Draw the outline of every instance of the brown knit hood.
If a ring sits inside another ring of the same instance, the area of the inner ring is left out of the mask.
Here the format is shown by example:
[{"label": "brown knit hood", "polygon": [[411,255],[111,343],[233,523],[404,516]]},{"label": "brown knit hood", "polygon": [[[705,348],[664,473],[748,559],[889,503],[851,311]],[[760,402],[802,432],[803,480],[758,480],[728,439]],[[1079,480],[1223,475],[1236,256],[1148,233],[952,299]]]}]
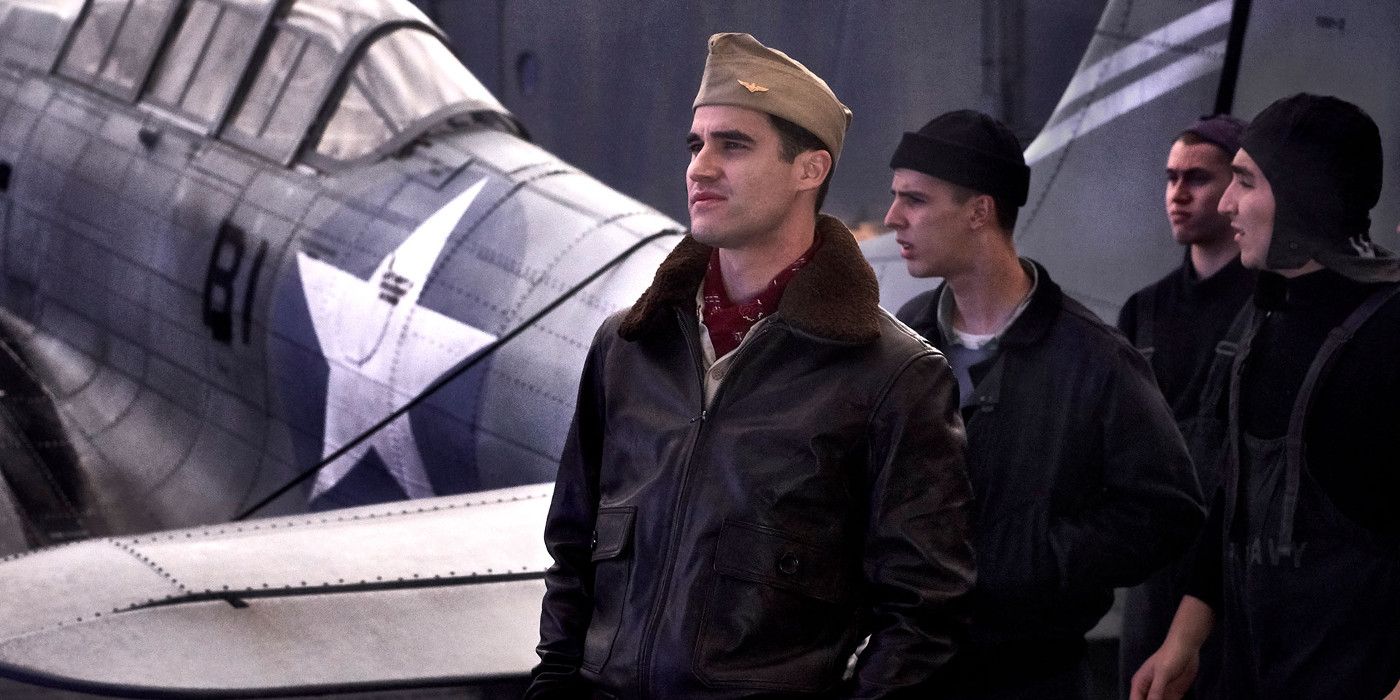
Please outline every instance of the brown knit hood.
[{"label": "brown knit hood", "polygon": [[[879,338],[879,289],[874,273],[862,255],[850,231],[836,218],[819,214],[814,233],[822,242],[808,264],[789,282],[773,317],[806,334],[838,342],[869,343]],[[618,332],[623,339],[633,342],[662,322],[669,322],[668,310],[672,308],[690,309],[694,307],[696,292],[704,278],[712,249],[687,235],[659,266],[653,282],[624,317]]]}]

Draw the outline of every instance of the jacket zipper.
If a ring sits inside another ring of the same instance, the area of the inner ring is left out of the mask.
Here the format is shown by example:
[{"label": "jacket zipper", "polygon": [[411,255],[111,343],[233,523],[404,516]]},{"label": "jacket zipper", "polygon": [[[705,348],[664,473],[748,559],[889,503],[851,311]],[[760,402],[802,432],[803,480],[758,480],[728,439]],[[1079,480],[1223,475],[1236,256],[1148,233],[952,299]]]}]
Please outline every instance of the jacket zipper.
[{"label": "jacket zipper", "polygon": [[[682,516],[685,511],[694,454],[710,412],[705,399],[705,371],[694,328],[682,312],[677,311],[677,320],[690,353],[698,384],[700,400],[700,412],[689,421],[694,427],[680,476],[681,481],[672,512],[671,530],[662,568],[663,578],[661,587],[651,606],[651,610],[641,638],[642,649],[638,667],[639,696],[643,698],[651,697],[651,668],[655,646],[654,636],[664,602],[668,597],[674,575],[674,561],[679,542]],[[726,375],[726,381],[721,381],[708,405],[712,407],[718,405],[718,400],[728,382]],[[731,373],[739,367],[737,363],[744,351],[741,347],[732,361]],[[752,346],[758,338],[756,334],[747,345]],[[767,330],[766,325],[757,332],[761,335]]]}]

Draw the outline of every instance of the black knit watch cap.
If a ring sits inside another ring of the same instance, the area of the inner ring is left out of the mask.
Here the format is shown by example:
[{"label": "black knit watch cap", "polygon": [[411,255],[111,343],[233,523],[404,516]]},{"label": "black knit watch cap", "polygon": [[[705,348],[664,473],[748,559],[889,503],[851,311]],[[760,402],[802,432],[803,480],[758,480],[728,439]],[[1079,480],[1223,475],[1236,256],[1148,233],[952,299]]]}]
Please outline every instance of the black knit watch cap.
[{"label": "black knit watch cap", "polygon": [[999,121],[985,114],[971,110],[959,110],[942,114],[929,122],[917,132],[906,132],[894,153],[890,163],[891,169],[907,169],[916,171],[987,194],[1018,207],[1027,201],[1030,171],[1024,160],[1023,149],[1014,134]]},{"label": "black knit watch cap", "polygon": [[1358,105],[1333,97],[1301,93],[1275,101],[1258,114],[1242,135],[1240,147],[1253,159],[1266,178],[1275,198],[1275,221],[1265,265],[1274,270],[1297,269],[1312,259],[1335,271],[1359,281],[1400,280],[1400,261],[1369,239],[1370,211],[1379,200],[1383,175],[1382,144],[1376,123]]}]

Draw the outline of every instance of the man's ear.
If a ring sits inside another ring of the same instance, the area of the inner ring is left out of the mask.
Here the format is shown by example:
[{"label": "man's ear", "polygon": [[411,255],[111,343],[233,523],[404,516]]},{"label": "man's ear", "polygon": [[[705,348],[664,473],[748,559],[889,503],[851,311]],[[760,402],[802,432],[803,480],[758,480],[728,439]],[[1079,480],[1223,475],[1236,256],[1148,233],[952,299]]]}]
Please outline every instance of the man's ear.
[{"label": "man's ear", "polygon": [[986,194],[976,194],[970,199],[969,224],[974,230],[991,227],[996,224],[995,205],[993,197]]},{"label": "man's ear", "polygon": [[802,152],[798,155],[795,162],[799,183],[799,190],[814,190],[820,187],[825,180],[832,167],[832,159],[829,152],[821,149]]}]

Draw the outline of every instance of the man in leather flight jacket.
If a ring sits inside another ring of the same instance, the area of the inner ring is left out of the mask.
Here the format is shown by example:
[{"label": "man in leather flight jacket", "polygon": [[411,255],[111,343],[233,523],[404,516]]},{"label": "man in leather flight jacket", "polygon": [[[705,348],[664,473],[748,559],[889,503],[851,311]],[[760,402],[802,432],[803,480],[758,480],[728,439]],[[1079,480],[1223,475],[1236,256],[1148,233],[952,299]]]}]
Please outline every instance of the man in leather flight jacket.
[{"label": "man in leather flight jacket", "polygon": [[[963,464],[964,441],[953,379],[942,356],[879,307],[876,281],[847,228],[817,212],[850,115],[822,80],[791,59],[743,34],[714,35],[688,139],[692,156],[687,176],[693,230],[659,267],[653,284],[631,309],[613,316],[598,330],[585,365],[574,421],[561,462],[544,538],[555,562],[546,575],[538,665],[526,697],[725,698],[896,697],[924,688],[953,654],[964,631],[973,573],[969,533],[970,490]],[[869,640],[845,680],[852,653],[867,634]]]}]

